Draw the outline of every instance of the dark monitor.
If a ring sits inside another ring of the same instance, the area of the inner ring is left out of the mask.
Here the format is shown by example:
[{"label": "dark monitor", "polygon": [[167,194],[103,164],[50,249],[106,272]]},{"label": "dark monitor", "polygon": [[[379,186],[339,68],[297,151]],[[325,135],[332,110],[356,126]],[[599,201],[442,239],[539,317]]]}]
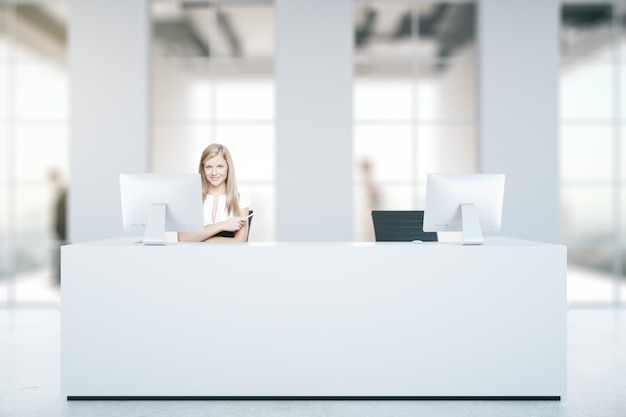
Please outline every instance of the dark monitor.
[{"label": "dark monitor", "polygon": [[415,240],[437,242],[437,232],[423,232],[423,225],[424,211],[415,211],[411,210],[399,211],[392,211],[372,210],[372,217],[375,234],[375,238],[377,242],[409,242]]}]

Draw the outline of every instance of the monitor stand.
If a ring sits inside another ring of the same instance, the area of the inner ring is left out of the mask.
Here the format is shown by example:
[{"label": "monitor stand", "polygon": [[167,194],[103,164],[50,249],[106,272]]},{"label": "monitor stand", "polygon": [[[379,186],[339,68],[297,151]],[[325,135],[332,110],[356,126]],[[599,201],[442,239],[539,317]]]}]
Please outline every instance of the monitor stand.
[{"label": "monitor stand", "polygon": [[484,240],[477,210],[475,204],[461,204],[461,211],[463,235],[463,245],[483,245]]},{"label": "monitor stand", "polygon": [[165,226],[166,204],[160,203],[153,203],[149,212],[143,241],[144,245],[165,245]]}]

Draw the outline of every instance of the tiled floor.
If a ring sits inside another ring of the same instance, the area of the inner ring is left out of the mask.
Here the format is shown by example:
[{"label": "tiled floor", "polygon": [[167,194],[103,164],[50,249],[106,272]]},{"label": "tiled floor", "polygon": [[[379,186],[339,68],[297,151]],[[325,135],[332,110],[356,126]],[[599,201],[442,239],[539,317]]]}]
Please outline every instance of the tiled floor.
[{"label": "tiled floor", "polygon": [[498,416],[573,416],[607,416],[626,417],[626,310],[569,310],[568,318],[568,391],[561,401],[70,401],[66,401],[60,394],[60,312],[56,309],[19,309],[15,310],[0,310],[0,417],[75,416],[103,417],[124,416],[183,416],[187,417],[204,416],[386,416],[479,416],[483,417]]}]

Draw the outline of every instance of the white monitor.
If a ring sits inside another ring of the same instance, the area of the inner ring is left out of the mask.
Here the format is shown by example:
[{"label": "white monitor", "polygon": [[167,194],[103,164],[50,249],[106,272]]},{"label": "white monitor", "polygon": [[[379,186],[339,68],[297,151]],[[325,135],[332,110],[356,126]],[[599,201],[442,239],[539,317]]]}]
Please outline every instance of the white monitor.
[{"label": "white monitor", "polygon": [[438,174],[428,174],[427,178],[423,230],[427,232],[437,232],[452,231],[463,232],[463,244],[470,245],[482,244],[484,240],[482,231],[500,231],[502,212],[505,178],[505,174]]},{"label": "white monitor", "polygon": [[201,198],[202,194],[200,174],[196,173],[161,174],[149,173],[151,174],[120,174],[120,184],[123,226],[125,231],[144,233],[143,243],[149,245],[165,245],[165,231],[200,231],[203,227],[203,208]]}]

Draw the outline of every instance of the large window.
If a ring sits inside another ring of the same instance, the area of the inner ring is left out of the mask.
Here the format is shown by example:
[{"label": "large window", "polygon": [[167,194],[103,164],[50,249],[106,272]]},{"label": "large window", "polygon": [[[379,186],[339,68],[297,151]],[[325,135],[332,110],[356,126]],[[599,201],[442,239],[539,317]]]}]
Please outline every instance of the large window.
[{"label": "large window", "polygon": [[561,123],[560,144],[562,240],[568,247],[568,297],[570,302],[618,302],[626,297],[625,257],[626,237],[626,128],[626,4],[620,1],[610,2],[568,2],[563,3],[561,13],[561,88],[560,111]]},{"label": "large window", "polygon": [[202,150],[211,143],[223,143],[230,149],[234,160],[240,190],[251,195],[255,218],[250,233],[250,241],[273,241],[275,237],[275,173],[274,36],[273,4],[268,1],[224,1],[204,2],[154,1],[151,8],[152,24],[152,124],[151,168],[155,172],[197,172]]},{"label": "large window", "polygon": [[423,210],[426,178],[428,172],[473,172],[477,171],[476,134],[476,6],[470,2],[433,2],[413,0],[409,1],[356,1],[355,7],[354,141],[353,146],[354,170],[354,240],[365,241],[374,239],[370,213],[372,209],[399,210]]},{"label": "large window", "polygon": [[4,2],[0,3],[0,303],[30,302],[41,303],[57,303],[59,299],[59,244],[63,243],[65,231],[56,228],[64,229],[63,191],[68,177],[68,86],[66,8],[64,2],[49,2],[39,4],[20,2],[15,4]]}]

